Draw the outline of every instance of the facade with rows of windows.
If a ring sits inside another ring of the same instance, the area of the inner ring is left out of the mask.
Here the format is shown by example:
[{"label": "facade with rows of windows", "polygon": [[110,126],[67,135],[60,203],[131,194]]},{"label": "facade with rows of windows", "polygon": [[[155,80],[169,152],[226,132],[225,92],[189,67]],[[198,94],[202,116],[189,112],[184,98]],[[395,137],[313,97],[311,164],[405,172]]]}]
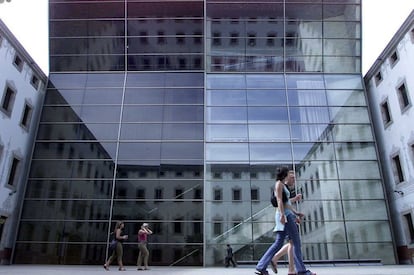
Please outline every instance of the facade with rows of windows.
[{"label": "facade with rows of windows", "polygon": [[0,18],[0,263],[9,263],[11,255],[20,208],[20,202],[23,198],[25,183],[37,126],[45,91],[47,80],[46,76]]},{"label": "facade with rows of windows", "polygon": [[136,234],[142,222],[148,222],[155,233],[150,237],[150,265],[219,265],[223,263],[226,243],[232,244],[237,261],[256,261],[273,240],[274,210],[269,203],[270,189],[275,179],[275,169],[283,165],[296,169],[297,189],[305,199],[296,205],[306,216],[300,228],[305,258],[311,260],[359,259],[376,258],[385,263],[396,263],[395,251],[380,167],[361,74],[361,0],[269,0],[263,1],[183,0],[147,1],[139,0],[75,1],[49,0],[50,78],[33,154],[14,253],[14,263],[102,264],[107,255],[109,236],[116,220],[123,220],[129,239],[124,244],[124,263],[135,264],[138,253]]},{"label": "facade with rows of windows", "polygon": [[364,78],[371,111],[380,154],[383,166],[385,187],[389,196],[389,203],[399,261],[405,263],[413,263],[414,257],[414,167],[414,130],[412,122],[414,117],[412,108],[414,100],[414,74],[411,69],[414,58],[414,10],[408,17],[369,70]]}]

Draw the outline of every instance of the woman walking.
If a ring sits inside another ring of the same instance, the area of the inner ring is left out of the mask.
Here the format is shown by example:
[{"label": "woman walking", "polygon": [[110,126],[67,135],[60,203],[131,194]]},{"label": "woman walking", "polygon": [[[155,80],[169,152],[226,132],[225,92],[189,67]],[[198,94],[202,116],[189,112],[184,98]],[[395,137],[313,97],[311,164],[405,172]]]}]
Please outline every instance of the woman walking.
[{"label": "woman walking", "polygon": [[127,239],[129,235],[124,235],[123,236],[122,231],[124,227],[124,222],[120,221],[118,221],[115,226],[115,230],[114,231],[116,244],[114,249],[113,250],[112,254],[104,265],[104,269],[108,271],[109,271],[109,267],[113,260],[116,258],[119,266],[119,271],[126,271],[126,270],[123,265],[122,259],[123,255],[123,244],[122,246],[123,241]]},{"label": "woman walking", "polygon": [[[297,275],[315,275],[317,274],[307,270],[303,262],[301,248],[301,243],[297,226],[295,221],[297,216],[301,217],[303,214],[297,212],[292,206],[288,198],[290,197],[290,193],[285,184],[292,186],[295,184],[295,178],[294,171],[289,171],[287,167],[282,167],[277,174],[277,180],[275,184],[275,194],[278,204],[278,209],[275,215],[275,226],[276,236],[275,241],[268,249],[259,261],[256,267],[256,274],[261,275],[268,275],[269,273],[266,269],[276,252],[280,250],[285,240],[287,234],[292,241],[294,252],[294,263]],[[286,196],[282,196],[284,192]]]}]

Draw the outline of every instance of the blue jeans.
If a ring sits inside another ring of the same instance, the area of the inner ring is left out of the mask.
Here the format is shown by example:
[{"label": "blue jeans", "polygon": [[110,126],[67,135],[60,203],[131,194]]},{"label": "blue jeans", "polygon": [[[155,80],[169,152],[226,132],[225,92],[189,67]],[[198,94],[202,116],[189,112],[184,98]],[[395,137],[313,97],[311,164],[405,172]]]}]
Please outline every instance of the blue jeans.
[{"label": "blue jeans", "polygon": [[255,269],[259,271],[264,271],[267,267],[274,255],[280,250],[284,243],[287,234],[292,241],[294,246],[294,262],[295,268],[298,274],[306,274],[306,268],[303,262],[302,255],[300,238],[298,228],[295,222],[295,214],[291,213],[287,215],[287,220],[284,231],[277,231],[275,241],[268,249],[259,261]]}]

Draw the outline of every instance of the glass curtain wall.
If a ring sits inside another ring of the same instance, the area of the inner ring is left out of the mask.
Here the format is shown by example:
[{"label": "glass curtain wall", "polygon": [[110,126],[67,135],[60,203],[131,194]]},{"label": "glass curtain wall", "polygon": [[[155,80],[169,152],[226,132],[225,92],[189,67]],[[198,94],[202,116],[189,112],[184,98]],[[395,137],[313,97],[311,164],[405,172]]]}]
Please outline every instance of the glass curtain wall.
[{"label": "glass curtain wall", "polygon": [[305,260],[321,260],[379,258],[385,263],[393,263],[395,259],[386,204],[373,134],[360,72],[361,62],[361,12],[360,1],[311,0],[258,1],[220,1],[208,0],[206,6],[206,100],[205,205],[206,265],[217,265],[223,262],[227,242],[233,246],[237,261],[257,261],[274,240],[274,208],[269,204],[270,192],[275,180],[275,168],[287,165],[295,170],[297,180],[296,191],[303,194],[303,200],[295,206],[306,215],[300,229]]},{"label": "glass curtain wall", "polygon": [[15,251],[15,263],[88,264],[102,264],[107,256],[109,236],[117,220],[125,221],[125,232],[130,238],[124,242],[124,264],[135,265],[138,257],[137,233],[142,223],[149,223],[154,233],[150,238],[150,265],[203,265],[203,200],[204,114],[203,33],[203,1],[70,1],[50,0],[50,80],[33,156]]},{"label": "glass curtain wall", "polygon": [[109,237],[117,220],[124,220],[129,238],[124,244],[124,263],[135,266],[138,254],[137,231],[143,222],[149,223],[155,234],[150,237],[150,265],[223,265],[226,244],[231,244],[238,261],[256,261],[273,241],[274,209],[270,205],[270,189],[275,179],[275,169],[283,165],[294,169],[297,177],[296,190],[303,194],[303,200],[295,206],[306,215],[300,228],[305,258],[312,260],[379,258],[385,263],[394,263],[394,250],[374,139],[361,77],[361,0],[274,0],[252,1],[211,0],[177,1],[124,0],[80,1],[49,0],[50,56],[50,80],[34,150],[14,253],[14,263],[71,264],[102,264],[107,256]]}]

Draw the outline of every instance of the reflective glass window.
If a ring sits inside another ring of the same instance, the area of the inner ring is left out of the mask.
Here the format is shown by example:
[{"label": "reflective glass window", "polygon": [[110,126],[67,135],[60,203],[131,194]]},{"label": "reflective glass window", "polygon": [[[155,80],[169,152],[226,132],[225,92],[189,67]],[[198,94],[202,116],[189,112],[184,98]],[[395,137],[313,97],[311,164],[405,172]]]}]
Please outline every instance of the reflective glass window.
[{"label": "reflective glass window", "polygon": [[290,136],[289,125],[285,124],[258,124],[256,125],[250,125],[248,126],[249,132],[249,140],[252,141],[270,141],[274,142],[285,141],[290,141]]},{"label": "reflective glass window", "polygon": [[348,75],[340,74],[326,74],[325,76],[324,74],[325,84],[327,89],[357,89],[361,90],[363,89],[361,76],[359,75],[352,74]]},{"label": "reflective glass window", "polygon": [[90,123],[86,124],[80,123],[67,123],[63,122],[63,123],[44,124],[40,124],[38,132],[37,140],[62,140],[62,133],[65,133],[65,140],[101,140],[99,141],[108,140],[116,140],[118,135],[118,131],[119,125],[112,123]]},{"label": "reflective glass window", "polygon": [[[300,161],[305,160],[309,158],[312,158],[312,160],[327,160],[334,159],[335,153],[334,155],[334,150],[333,143],[293,143],[293,153],[295,161]],[[321,147],[323,147],[323,152],[321,148]]]},{"label": "reflective glass window", "polygon": [[119,144],[118,158],[121,160],[144,160],[159,159],[161,152],[161,143],[143,142],[137,143],[127,142],[123,142]]},{"label": "reflective glass window", "polygon": [[66,89],[54,90],[50,89],[48,90],[45,102],[46,105],[51,104],[49,105],[58,104],[62,105],[95,104],[121,104],[122,100],[122,88],[93,88],[91,89],[84,89],[70,90]]},{"label": "reflective glass window", "polygon": [[248,105],[251,106],[257,105],[266,106],[278,106],[283,105],[284,107],[287,103],[286,92],[283,90],[248,90],[247,93],[247,97]]},{"label": "reflective glass window", "polygon": [[206,144],[206,161],[224,161],[228,162],[237,161],[249,161],[248,147],[248,143],[240,143],[236,144],[230,143],[214,143],[212,144]]},{"label": "reflective glass window", "polygon": [[288,120],[288,116],[287,107],[249,107],[248,110],[248,119],[249,123],[286,123]]},{"label": "reflective glass window", "polygon": [[246,104],[246,91],[244,90],[207,90],[206,94],[207,100],[207,105],[224,106],[245,106]]},{"label": "reflective glass window", "polygon": [[[337,161],[339,177],[342,179],[379,179],[380,175],[378,163],[377,161],[365,161],[359,160],[357,161]],[[365,169],[361,169],[362,166]]]},{"label": "reflective glass window", "polygon": [[250,152],[250,159],[253,161],[273,161],[288,160],[286,161],[292,160],[291,146],[290,143],[251,143],[249,148]]},{"label": "reflective glass window", "polygon": [[63,20],[59,21],[57,20],[49,21],[49,37],[62,37],[97,36],[124,36],[125,32],[125,24],[123,20],[117,20],[104,19],[100,20]]},{"label": "reflective glass window", "polygon": [[49,15],[50,19],[82,19],[105,18],[125,18],[124,2],[98,2],[94,1],[92,2],[87,2],[65,3],[50,3],[49,10]]},{"label": "reflective glass window", "polygon": [[[50,55],[112,55],[120,55],[124,54],[124,37],[105,37],[71,38],[65,37],[67,38],[53,38],[49,39]],[[97,63],[100,60],[96,59]]]},{"label": "reflective glass window", "polygon": [[289,109],[290,115],[290,120],[294,123],[316,123],[318,124],[329,123],[330,121],[329,111],[327,107],[292,107]]},{"label": "reflective glass window", "polygon": [[365,97],[363,90],[327,90],[327,94],[328,104],[330,106],[365,106],[367,105]]},{"label": "reflective glass window", "polygon": [[331,116],[334,123],[370,123],[370,117],[368,111],[366,107],[330,107]]},{"label": "reflective glass window", "polygon": [[[225,124],[221,125],[207,125],[206,128],[206,141],[212,142],[217,141],[247,141],[248,139],[247,125],[236,125]],[[251,136],[248,137],[251,139]]]},{"label": "reflective glass window", "polygon": [[206,110],[207,108],[206,116],[207,114],[206,121],[208,123],[247,123],[247,108],[245,107],[207,107]]},{"label": "reflective glass window", "polygon": [[324,124],[293,124],[291,125],[292,133],[292,138],[294,141],[303,142],[326,141],[328,141],[332,140],[331,127],[328,123]]},{"label": "reflective glass window", "polygon": [[191,142],[173,143],[163,142],[161,145],[161,159],[198,159],[202,160],[204,155],[204,146],[202,142]]},{"label": "reflective glass window", "polygon": [[342,141],[346,142],[359,141],[372,141],[374,140],[371,126],[368,124],[352,125],[340,124],[336,124],[332,129],[332,133],[334,141]]}]

